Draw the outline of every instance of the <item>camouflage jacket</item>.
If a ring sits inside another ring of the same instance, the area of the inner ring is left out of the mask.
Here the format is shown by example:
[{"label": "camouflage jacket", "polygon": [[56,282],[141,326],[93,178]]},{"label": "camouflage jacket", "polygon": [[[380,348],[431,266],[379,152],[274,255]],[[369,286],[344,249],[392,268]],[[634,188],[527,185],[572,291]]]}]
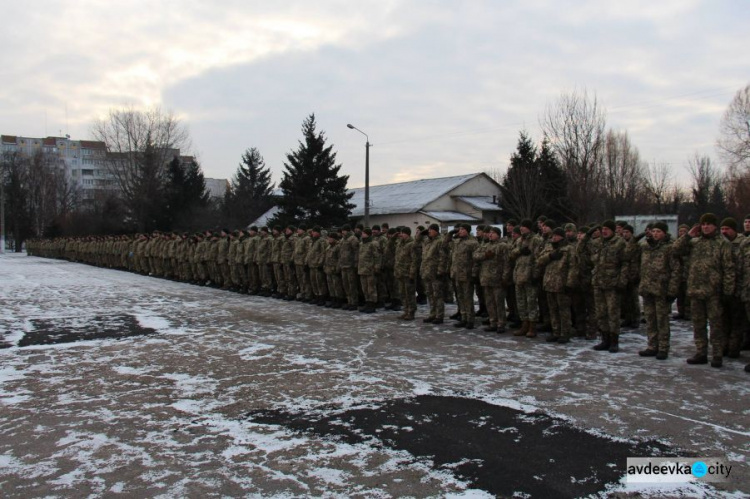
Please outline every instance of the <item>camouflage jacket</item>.
[{"label": "camouflage jacket", "polygon": [[472,236],[466,236],[468,237],[455,239],[453,245],[453,251],[451,257],[451,277],[460,282],[471,281],[474,274],[474,264],[473,255],[479,244],[477,240]]},{"label": "camouflage jacket", "polygon": [[561,293],[565,292],[565,288],[570,287],[574,278],[575,271],[571,272],[573,268],[574,258],[573,260],[574,249],[563,240],[556,246],[551,242],[545,246],[545,248],[538,257],[537,266],[543,270],[542,289],[547,292],[554,293]]},{"label": "camouflage jacket", "polygon": [[279,234],[271,237],[271,244],[270,263],[276,264],[280,264],[282,262],[281,255],[283,243],[285,238],[283,234]]},{"label": "camouflage jacket", "polygon": [[339,255],[341,268],[356,268],[360,242],[358,238],[353,233],[349,233],[349,235],[340,242],[340,253]]},{"label": "camouflage jacket", "polygon": [[440,235],[436,235],[434,238],[424,237],[422,243],[422,247],[420,271],[422,279],[427,280],[433,280],[444,277],[448,272],[450,261],[449,251],[446,243]]},{"label": "camouflage jacket", "polygon": [[293,260],[296,237],[295,235],[284,235],[281,250],[281,263],[287,265],[294,265],[294,260]]},{"label": "camouflage jacket", "polygon": [[340,273],[340,266],[339,262],[340,258],[340,252],[341,246],[337,241],[332,244],[326,243],[323,265],[324,273],[328,275],[332,275]]},{"label": "camouflage jacket", "polygon": [[228,254],[230,243],[228,237],[220,237],[216,243],[216,262],[220,264],[227,263],[228,259]]},{"label": "camouflage jacket", "polygon": [[312,242],[309,251],[307,252],[306,265],[311,268],[319,268],[323,266],[327,246],[330,246],[323,237],[319,236],[311,239]]},{"label": "camouflage jacket", "polygon": [[628,263],[625,256],[626,242],[620,237],[615,235],[607,239],[601,237],[597,250],[593,255],[592,261],[593,265],[592,278],[592,286],[595,288],[606,289],[625,289],[627,285],[629,276],[628,269]]},{"label": "camouflage jacket", "polygon": [[712,237],[703,236],[692,238],[689,234],[685,234],[674,243],[674,249],[679,255],[690,253],[690,267],[687,279],[687,295],[693,298],[704,299],[718,295],[733,296],[735,291],[735,271],[731,246],[720,234],[716,234]]},{"label": "camouflage jacket", "polygon": [[418,262],[417,249],[413,237],[401,241],[395,248],[394,265],[394,277],[398,279],[416,279],[418,270]]},{"label": "camouflage jacket", "polygon": [[272,240],[269,234],[265,236],[259,236],[259,237],[255,251],[255,262],[259,265],[266,265],[270,263],[271,255],[271,246]]},{"label": "camouflage jacket", "polygon": [[245,240],[244,245],[244,263],[247,265],[256,264],[256,252],[258,243],[260,238],[257,234],[254,236],[250,236]]},{"label": "camouflage jacket", "polygon": [[381,258],[380,250],[376,242],[373,241],[369,238],[363,238],[359,247],[358,262],[358,275],[375,275],[380,272]]},{"label": "camouflage jacket", "polygon": [[484,287],[495,287],[502,286],[509,281],[511,270],[509,255],[510,248],[507,242],[497,241],[488,241],[484,244],[479,246],[474,252],[472,259],[480,265],[479,274],[480,285]]},{"label": "camouflage jacket", "polygon": [[642,246],[637,242],[633,236],[629,241],[626,241],[625,258],[628,265],[628,284],[633,285],[637,285],[641,276],[641,270],[640,270]]},{"label": "camouflage jacket", "polygon": [[[536,257],[543,242],[539,236],[529,232],[518,239],[510,253],[510,258],[514,265],[513,274],[513,280],[516,285],[522,285],[534,282],[538,277],[539,271],[536,265]],[[527,255],[523,254],[525,247],[531,252]]]},{"label": "camouflage jacket", "polygon": [[651,241],[642,247],[640,263],[641,276],[639,288],[639,294],[643,296],[670,297],[676,297],[678,294],[681,276],[681,263],[674,251],[672,243],[663,240],[659,242]]},{"label": "camouflage jacket", "polygon": [[293,254],[293,260],[295,265],[299,265],[301,266],[306,265],[307,254],[312,244],[312,238],[308,235],[304,235],[296,240],[295,246]]}]

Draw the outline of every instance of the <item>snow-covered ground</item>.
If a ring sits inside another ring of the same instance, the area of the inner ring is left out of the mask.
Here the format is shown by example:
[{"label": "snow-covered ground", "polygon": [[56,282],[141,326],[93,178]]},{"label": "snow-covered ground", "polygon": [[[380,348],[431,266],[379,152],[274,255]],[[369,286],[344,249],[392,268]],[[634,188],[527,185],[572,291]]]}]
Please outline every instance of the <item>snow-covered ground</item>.
[{"label": "snow-covered ground", "polygon": [[[523,338],[423,324],[424,307],[420,307],[417,322],[402,322],[391,312],[368,315],[238,294],[66,262],[9,254],[0,256],[0,347],[0,402],[0,492],[7,497],[75,497],[120,494],[161,497],[245,496],[250,495],[367,497],[426,496],[490,496],[445,469],[386,445],[351,443],[252,421],[246,414],[263,409],[322,412],[377,406],[385,401],[424,394],[457,395],[530,412],[537,411],[565,419],[577,427],[612,439],[657,440],[687,455],[725,458],[736,467],[729,483],[716,490],[702,484],[654,489],[620,484],[608,492],[642,492],[654,495],[750,495],[750,376],[742,370],[750,359],[747,351],[740,360],[726,359],[723,369],[687,365],[684,360],[695,352],[688,323],[673,323],[673,349],[667,362],[636,355],[646,344],[642,331],[622,335],[620,354],[592,352],[592,343],[578,338],[564,346]],[[45,345],[18,346],[35,332],[78,331],[133,327],[146,335]]]}]

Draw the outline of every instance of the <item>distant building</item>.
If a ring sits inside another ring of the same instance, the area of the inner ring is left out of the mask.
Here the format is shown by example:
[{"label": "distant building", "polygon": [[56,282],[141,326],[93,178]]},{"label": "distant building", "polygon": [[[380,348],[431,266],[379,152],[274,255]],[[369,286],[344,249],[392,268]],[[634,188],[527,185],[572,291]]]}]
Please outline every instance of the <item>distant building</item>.
[{"label": "distant building", "polygon": [[93,200],[100,191],[117,191],[118,187],[114,178],[108,171],[105,164],[107,153],[105,144],[99,141],[77,140],[71,140],[69,136],[38,138],[2,135],[1,140],[2,153],[11,152],[16,152],[28,158],[40,153],[53,160],[53,166],[64,168],[70,182],[80,190],[82,201]]},{"label": "distant building", "polygon": [[[370,187],[370,225],[388,222],[391,227],[402,226],[416,227],[420,225],[427,226],[436,222],[441,228],[447,228],[459,223],[496,225],[501,223],[500,185],[483,172],[459,176],[421,180]],[[354,194],[350,202],[355,204],[351,217],[356,223],[364,220],[364,188],[348,190]],[[275,206],[249,225],[263,226],[279,210]]]},{"label": "distant building", "polygon": [[677,237],[678,227],[678,215],[674,214],[669,215],[645,215],[623,216],[616,216],[615,221],[623,221],[634,227],[635,234],[639,234],[645,231],[647,224],[658,222],[663,222],[667,225],[669,232],[673,237]]},{"label": "distant building", "polygon": [[213,200],[219,199],[223,199],[227,190],[229,186],[229,182],[227,179],[223,179],[205,178],[206,189],[209,193],[210,198]]}]

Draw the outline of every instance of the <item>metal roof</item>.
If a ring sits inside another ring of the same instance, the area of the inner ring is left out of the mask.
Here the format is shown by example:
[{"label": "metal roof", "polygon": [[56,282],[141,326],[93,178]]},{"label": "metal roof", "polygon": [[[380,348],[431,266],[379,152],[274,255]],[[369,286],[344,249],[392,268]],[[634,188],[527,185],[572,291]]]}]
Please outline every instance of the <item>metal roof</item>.
[{"label": "metal roof", "polygon": [[481,222],[481,220],[466,214],[460,212],[450,211],[419,211],[423,214],[442,222]]},{"label": "metal roof", "polygon": [[456,198],[462,201],[479,210],[486,211],[501,210],[500,206],[496,203],[493,203],[493,199],[492,196],[459,196]]},{"label": "metal roof", "polygon": [[[370,215],[377,215],[415,213],[431,202],[444,195],[464,183],[482,174],[481,172],[466,175],[433,179],[425,179],[407,182],[370,187]],[[364,188],[357,188],[350,191],[355,193],[350,202],[356,205],[350,216],[359,217],[364,216]]]}]

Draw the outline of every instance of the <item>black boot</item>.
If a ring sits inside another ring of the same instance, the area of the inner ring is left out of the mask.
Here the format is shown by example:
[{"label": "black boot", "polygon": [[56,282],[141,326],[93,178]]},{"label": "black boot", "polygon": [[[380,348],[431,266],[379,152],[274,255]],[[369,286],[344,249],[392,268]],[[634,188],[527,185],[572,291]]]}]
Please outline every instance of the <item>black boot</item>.
[{"label": "black boot", "polygon": [[609,350],[610,346],[610,337],[609,333],[602,332],[601,335],[601,342],[593,347],[594,351],[602,351]]},{"label": "black boot", "polygon": [[449,317],[449,319],[454,320],[460,320],[461,318],[461,313],[459,312],[457,312],[455,313]]},{"label": "black boot", "polygon": [[619,350],[619,335],[617,334],[612,334],[610,340],[609,352],[612,353],[617,353]]},{"label": "black boot", "polygon": [[391,310],[396,311],[400,311],[403,309],[402,308],[400,300],[394,299],[391,305]]},{"label": "black boot", "polygon": [[703,354],[696,353],[693,357],[687,359],[686,361],[687,363],[692,365],[703,364],[707,364],[708,362],[707,355]]}]

